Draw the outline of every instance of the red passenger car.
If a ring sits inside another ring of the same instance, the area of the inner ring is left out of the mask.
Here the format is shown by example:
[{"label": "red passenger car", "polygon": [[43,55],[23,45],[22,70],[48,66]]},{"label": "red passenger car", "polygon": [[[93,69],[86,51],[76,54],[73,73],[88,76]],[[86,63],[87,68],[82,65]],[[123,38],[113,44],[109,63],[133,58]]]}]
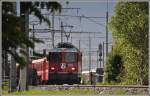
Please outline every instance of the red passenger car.
[{"label": "red passenger car", "polygon": [[47,60],[47,58],[42,58],[40,59],[32,60],[31,67],[30,65],[29,71],[30,69],[29,80],[30,84],[34,84],[32,85],[38,84],[47,83],[48,79],[49,69],[49,64]]}]

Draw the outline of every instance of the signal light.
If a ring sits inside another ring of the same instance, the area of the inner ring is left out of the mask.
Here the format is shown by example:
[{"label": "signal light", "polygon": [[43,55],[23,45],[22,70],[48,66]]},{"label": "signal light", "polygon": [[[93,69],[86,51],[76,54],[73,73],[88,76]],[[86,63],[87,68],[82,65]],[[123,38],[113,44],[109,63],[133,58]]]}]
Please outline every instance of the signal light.
[{"label": "signal light", "polygon": [[75,70],[74,66],[73,68],[70,69]]},{"label": "signal light", "polygon": [[56,68],[52,67],[51,66],[51,70],[54,70]]}]

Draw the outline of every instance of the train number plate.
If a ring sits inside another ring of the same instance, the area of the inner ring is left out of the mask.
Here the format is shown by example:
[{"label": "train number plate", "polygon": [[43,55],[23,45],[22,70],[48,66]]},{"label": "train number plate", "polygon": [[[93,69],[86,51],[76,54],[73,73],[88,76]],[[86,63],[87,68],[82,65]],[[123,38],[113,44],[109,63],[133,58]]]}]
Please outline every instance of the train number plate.
[{"label": "train number plate", "polygon": [[61,69],[65,69],[66,68],[66,64],[65,63],[61,63],[61,65],[60,63]]}]

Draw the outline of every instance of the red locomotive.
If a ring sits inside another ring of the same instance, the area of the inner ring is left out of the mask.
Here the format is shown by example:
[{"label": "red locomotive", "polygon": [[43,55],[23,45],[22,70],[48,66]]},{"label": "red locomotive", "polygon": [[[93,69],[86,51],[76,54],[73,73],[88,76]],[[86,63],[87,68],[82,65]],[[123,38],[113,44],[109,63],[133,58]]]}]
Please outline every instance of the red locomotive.
[{"label": "red locomotive", "polygon": [[79,84],[81,79],[82,55],[81,53],[76,47],[69,43],[59,43],[56,48],[54,48],[49,51],[48,58],[39,59],[37,60],[33,60],[31,66],[32,64],[32,75],[33,73],[35,74],[30,77],[32,77],[31,81],[35,81],[33,83],[38,80],[38,82],[44,82],[50,84]]}]

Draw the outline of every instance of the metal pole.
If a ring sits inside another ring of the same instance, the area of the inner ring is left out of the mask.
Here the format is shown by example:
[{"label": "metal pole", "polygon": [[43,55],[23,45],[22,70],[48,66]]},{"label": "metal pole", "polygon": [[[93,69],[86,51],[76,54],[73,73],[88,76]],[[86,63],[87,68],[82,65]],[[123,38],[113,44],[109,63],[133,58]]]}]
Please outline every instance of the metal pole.
[{"label": "metal pole", "polygon": [[79,41],[79,51],[80,49],[80,39]]},{"label": "metal pole", "polygon": [[55,35],[54,26],[54,20],[55,12],[53,10],[52,19],[52,46],[54,49],[54,33]]},{"label": "metal pole", "polygon": [[[33,36],[33,41],[35,40],[35,25],[38,25],[40,23],[31,23],[30,26],[31,24],[33,28],[32,29],[32,36],[33,34],[32,38]],[[34,44],[34,45],[32,54],[32,56],[35,51],[35,42],[32,43]],[[33,20],[33,22],[34,22],[34,21]],[[28,32],[28,34],[29,34],[29,33]],[[30,56],[30,53],[29,54]]]},{"label": "metal pole", "polygon": [[63,42],[63,22],[61,22],[61,42]]},{"label": "metal pole", "polygon": [[105,56],[104,51],[104,41],[103,44],[103,68],[104,66],[104,54]]},{"label": "metal pole", "polygon": [[[2,55],[0,55],[0,96],[2,96]],[[2,54],[2,39],[0,39],[0,54]],[[2,38],[2,26],[0,26],[0,38]],[[0,0],[0,12],[2,12],[2,1]],[[0,25],[2,25],[2,14],[0,14]],[[3,70],[4,70],[4,69],[3,68]]]},{"label": "metal pole", "polygon": [[98,61],[99,57],[98,59],[98,53],[99,51],[97,49],[97,69],[98,67]]},{"label": "metal pole", "polygon": [[108,12],[106,12],[106,57],[108,54]]},{"label": "metal pole", "polygon": [[[35,35],[34,28],[34,23],[33,25],[33,40],[35,39]],[[35,45],[33,41],[34,47],[33,48],[33,53],[35,50]]]},{"label": "metal pole", "polygon": [[107,1],[107,6],[106,19],[106,58],[108,54],[108,0]]},{"label": "metal pole", "polygon": [[91,67],[91,38],[89,33],[89,68],[90,80],[91,86],[92,84],[92,80]]},{"label": "metal pole", "polygon": [[72,36],[71,38],[71,44],[72,42]]}]

